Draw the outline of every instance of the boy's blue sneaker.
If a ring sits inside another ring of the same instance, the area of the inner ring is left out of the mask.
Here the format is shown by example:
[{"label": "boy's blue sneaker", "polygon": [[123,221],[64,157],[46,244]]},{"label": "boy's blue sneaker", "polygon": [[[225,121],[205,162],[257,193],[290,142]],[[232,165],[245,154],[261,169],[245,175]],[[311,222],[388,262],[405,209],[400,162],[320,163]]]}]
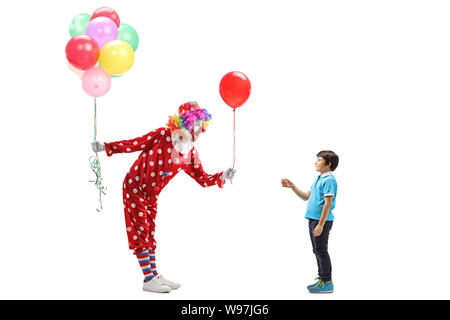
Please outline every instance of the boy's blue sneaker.
[{"label": "boy's blue sneaker", "polygon": [[318,280],[320,280],[320,277],[317,277],[314,279],[316,282],[312,284],[307,286],[307,288],[308,290],[313,287],[316,286]]},{"label": "boy's blue sneaker", "polygon": [[334,286],[332,282],[328,283],[323,282],[322,280],[318,280],[317,283],[312,286],[309,286],[308,289],[310,293],[332,293],[334,290]]}]

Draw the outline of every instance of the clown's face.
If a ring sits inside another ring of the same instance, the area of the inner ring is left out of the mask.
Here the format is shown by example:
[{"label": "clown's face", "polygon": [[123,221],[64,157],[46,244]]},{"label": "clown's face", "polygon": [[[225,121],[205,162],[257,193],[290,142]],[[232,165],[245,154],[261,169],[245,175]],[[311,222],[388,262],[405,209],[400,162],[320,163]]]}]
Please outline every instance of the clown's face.
[{"label": "clown's face", "polygon": [[202,132],[202,123],[204,123],[200,120],[196,120],[194,124],[194,126],[192,130],[193,141],[195,142],[198,138]]},{"label": "clown's face", "polygon": [[185,129],[178,129],[174,131],[173,130],[171,137],[174,148],[177,152],[184,154],[186,154],[192,149],[193,145],[192,136],[190,132]]}]

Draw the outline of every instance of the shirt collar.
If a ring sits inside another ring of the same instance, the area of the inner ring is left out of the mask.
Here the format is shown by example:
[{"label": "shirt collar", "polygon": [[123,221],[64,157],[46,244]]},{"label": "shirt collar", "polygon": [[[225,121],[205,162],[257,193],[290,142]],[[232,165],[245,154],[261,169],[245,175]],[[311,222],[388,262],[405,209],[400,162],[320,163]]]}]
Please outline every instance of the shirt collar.
[{"label": "shirt collar", "polygon": [[332,171],[328,171],[328,172],[322,174],[318,177],[325,177],[329,175],[332,175]]}]

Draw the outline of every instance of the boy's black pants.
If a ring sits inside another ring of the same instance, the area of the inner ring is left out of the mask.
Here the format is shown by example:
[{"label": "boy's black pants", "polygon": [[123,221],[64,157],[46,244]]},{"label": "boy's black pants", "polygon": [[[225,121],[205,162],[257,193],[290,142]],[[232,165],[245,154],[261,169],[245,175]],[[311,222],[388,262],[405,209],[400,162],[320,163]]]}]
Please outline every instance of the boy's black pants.
[{"label": "boy's black pants", "polygon": [[318,266],[318,272],[320,279],[325,282],[332,280],[331,274],[332,270],[331,261],[328,252],[328,242],[329,234],[333,224],[333,221],[326,221],[322,232],[320,236],[314,237],[313,233],[315,228],[318,224],[320,220],[309,219],[309,231],[313,249],[313,251],[316,257]]}]

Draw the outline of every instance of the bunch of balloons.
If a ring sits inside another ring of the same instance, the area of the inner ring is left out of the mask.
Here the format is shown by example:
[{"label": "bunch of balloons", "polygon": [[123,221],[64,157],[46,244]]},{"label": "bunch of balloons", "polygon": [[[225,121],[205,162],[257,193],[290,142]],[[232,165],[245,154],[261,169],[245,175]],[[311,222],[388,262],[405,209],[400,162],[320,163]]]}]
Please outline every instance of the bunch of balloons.
[{"label": "bunch of balloons", "polygon": [[135,29],[131,25],[121,23],[118,14],[112,9],[105,6],[94,11],[92,15],[83,13],[78,15],[72,20],[69,31],[72,38],[68,42],[65,48],[69,69],[82,78],[82,88],[89,95],[95,98],[103,96],[110,90],[112,77],[118,77],[126,73],[133,66],[134,60],[134,54],[138,47],[139,43],[139,38]]}]

